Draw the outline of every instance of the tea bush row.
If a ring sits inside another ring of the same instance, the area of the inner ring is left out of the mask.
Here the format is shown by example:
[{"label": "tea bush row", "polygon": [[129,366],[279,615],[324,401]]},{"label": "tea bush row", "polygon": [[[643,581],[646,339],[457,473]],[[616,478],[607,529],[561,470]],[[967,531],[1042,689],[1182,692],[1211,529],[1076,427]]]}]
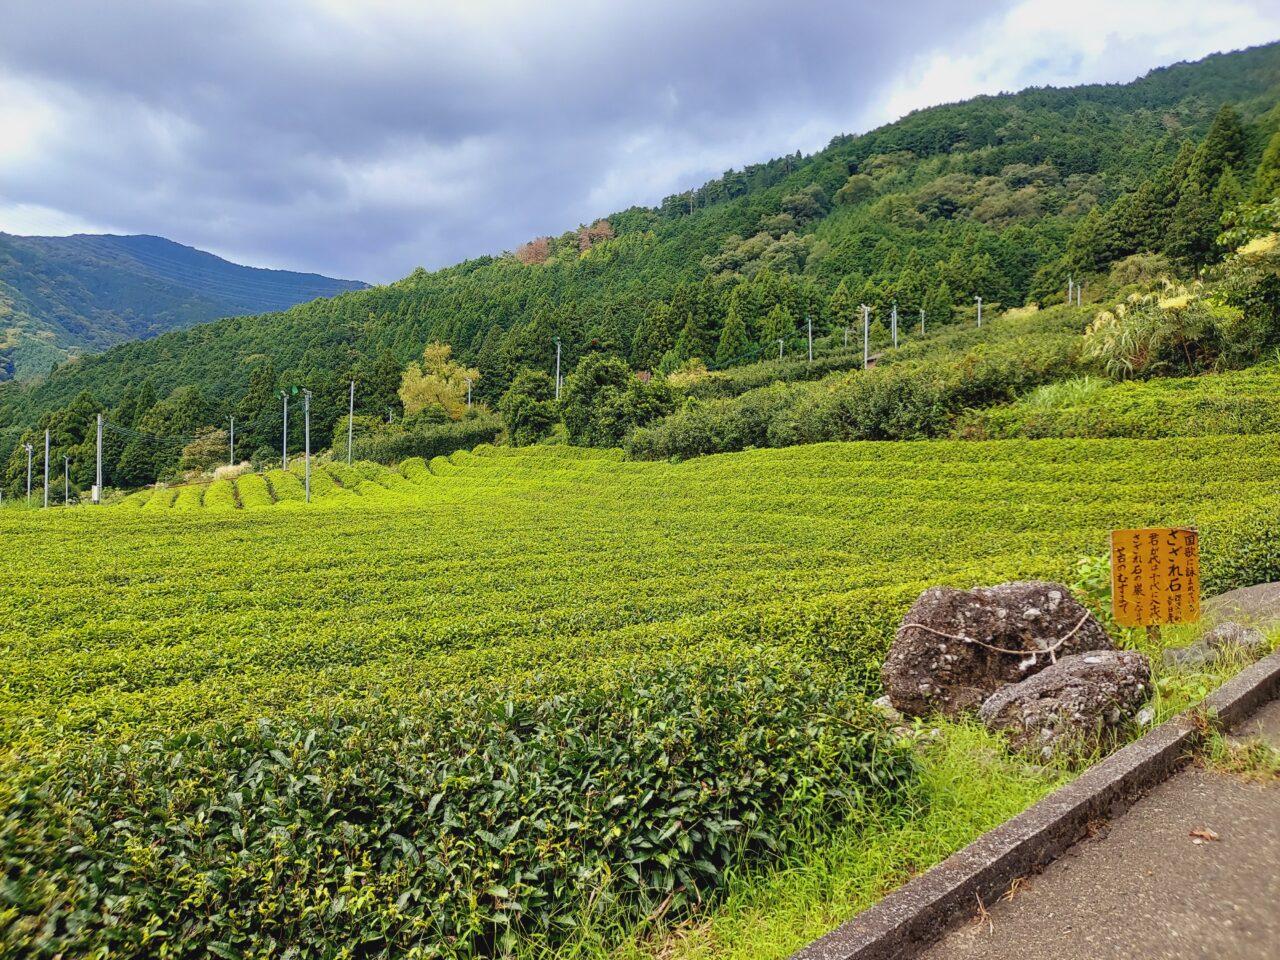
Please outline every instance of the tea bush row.
[{"label": "tea bush row", "polygon": [[782,854],[799,831],[896,805],[911,784],[912,762],[850,683],[775,656],[626,673],[610,688],[587,688],[529,703],[469,697],[396,710],[381,705],[300,725],[272,722],[138,744],[73,751],[7,773],[0,851],[9,867],[3,937],[26,956],[331,957],[342,944],[367,957],[488,956],[530,936],[552,945],[589,918],[628,923],[655,915],[677,920],[719,888],[726,871],[743,862]]},{"label": "tea bush row", "polygon": [[836,440],[907,440],[946,436],[955,418],[964,410],[1005,401],[1037,385],[1059,379],[1077,367],[1081,338],[1075,333],[1040,333],[978,343],[958,357],[907,359],[808,384],[774,384],[727,400],[687,401],[683,408],[662,420],[634,431],[626,442],[629,455],[637,459],[680,459],[757,447],[780,447]]},{"label": "tea bush row", "polygon": [[1068,437],[1118,437],[1147,438],[1239,434],[1248,435],[1280,432],[1280,368],[1272,364],[1262,368],[1194,377],[1112,383],[1099,379],[1077,380],[1045,387],[1012,404],[969,412],[956,423],[955,435],[968,439]]}]

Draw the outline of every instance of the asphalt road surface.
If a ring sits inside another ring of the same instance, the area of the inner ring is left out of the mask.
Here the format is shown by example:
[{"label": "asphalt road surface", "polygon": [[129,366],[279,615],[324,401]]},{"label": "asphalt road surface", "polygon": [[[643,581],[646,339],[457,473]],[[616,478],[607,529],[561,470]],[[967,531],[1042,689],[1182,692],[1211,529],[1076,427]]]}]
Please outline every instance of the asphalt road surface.
[{"label": "asphalt road surface", "polygon": [[[1272,960],[1280,959],[1280,783],[1254,784],[1194,764],[1152,790],[1120,818],[1106,825],[1035,876],[1022,879],[1001,902],[974,908],[975,920],[956,930],[922,956],[930,960],[1177,960]],[[1280,701],[1273,701],[1234,732],[1236,736],[1261,735],[1280,748]]]}]

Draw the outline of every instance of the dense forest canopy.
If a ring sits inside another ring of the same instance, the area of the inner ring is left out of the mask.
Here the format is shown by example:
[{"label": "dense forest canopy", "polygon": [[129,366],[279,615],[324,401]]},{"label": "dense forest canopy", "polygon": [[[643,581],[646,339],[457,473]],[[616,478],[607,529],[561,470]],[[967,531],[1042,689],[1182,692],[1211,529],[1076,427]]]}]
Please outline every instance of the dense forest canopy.
[{"label": "dense forest canopy", "polygon": [[[838,136],[813,156],[792,155],[733,171],[651,208],[633,207],[556,236],[534,237],[506,255],[479,258],[431,273],[419,269],[401,281],[259,316],[232,318],[128,344],[63,365],[31,387],[0,383],[0,455],[12,449],[6,481],[15,488],[23,430],[50,425],[87,478],[92,414],[104,409],[113,423],[145,435],[186,437],[236,416],[245,450],[280,445],[279,389],[299,384],[313,391],[312,413],[324,437],[347,411],[348,381],[357,380],[356,413],[371,419],[400,413],[400,372],[432,342],[449,344],[457,361],[473,373],[475,402],[494,408],[523,370],[552,372],[558,344],[566,372],[591,354],[611,355],[632,370],[666,374],[694,358],[723,367],[775,354],[777,340],[796,341],[811,322],[819,336],[839,332],[868,304],[878,325],[888,322],[892,310],[945,323],[972,311],[975,296],[994,306],[1063,302],[1069,278],[1090,287],[1117,259],[1144,252],[1189,277],[1218,258],[1223,216],[1245,198],[1269,196],[1267,156],[1279,171],[1280,44],[1155,70],[1132,84],[1024,91],[921,110],[862,136]],[[152,480],[175,453],[133,451],[122,433],[107,456],[107,483],[125,485]],[[601,377],[617,379],[615,366],[599,366]],[[529,402],[546,403],[541,382]]]}]

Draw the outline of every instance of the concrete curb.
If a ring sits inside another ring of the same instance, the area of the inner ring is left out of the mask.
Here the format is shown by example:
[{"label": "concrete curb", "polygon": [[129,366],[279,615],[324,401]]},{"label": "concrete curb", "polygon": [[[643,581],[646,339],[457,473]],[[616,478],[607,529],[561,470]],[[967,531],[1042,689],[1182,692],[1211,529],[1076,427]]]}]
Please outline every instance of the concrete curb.
[{"label": "concrete curb", "polygon": [[[979,900],[989,903],[1005,893],[1014,880],[1051,861],[1084,836],[1091,821],[1119,816],[1147,789],[1169,777],[1201,738],[1188,713],[1170,720],[1120,750],[1018,816],[996,828],[827,935],[792,956],[792,960],[902,960],[913,956],[939,939],[955,922],[972,916]],[[1225,727],[1238,724],[1280,693],[1280,654],[1280,650],[1257,662],[1207,697],[1199,710],[1212,712]]]}]

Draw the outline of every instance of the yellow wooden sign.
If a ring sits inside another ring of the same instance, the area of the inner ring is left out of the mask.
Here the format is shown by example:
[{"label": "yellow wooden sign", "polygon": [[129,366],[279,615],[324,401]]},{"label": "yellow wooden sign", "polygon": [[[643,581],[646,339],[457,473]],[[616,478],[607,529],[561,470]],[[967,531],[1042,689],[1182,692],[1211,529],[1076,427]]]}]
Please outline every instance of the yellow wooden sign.
[{"label": "yellow wooden sign", "polygon": [[1112,531],[1111,539],[1112,606],[1116,623],[1126,627],[1149,626],[1196,622],[1200,615],[1200,573],[1197,530],[1190,528],[1151,528]]}]

